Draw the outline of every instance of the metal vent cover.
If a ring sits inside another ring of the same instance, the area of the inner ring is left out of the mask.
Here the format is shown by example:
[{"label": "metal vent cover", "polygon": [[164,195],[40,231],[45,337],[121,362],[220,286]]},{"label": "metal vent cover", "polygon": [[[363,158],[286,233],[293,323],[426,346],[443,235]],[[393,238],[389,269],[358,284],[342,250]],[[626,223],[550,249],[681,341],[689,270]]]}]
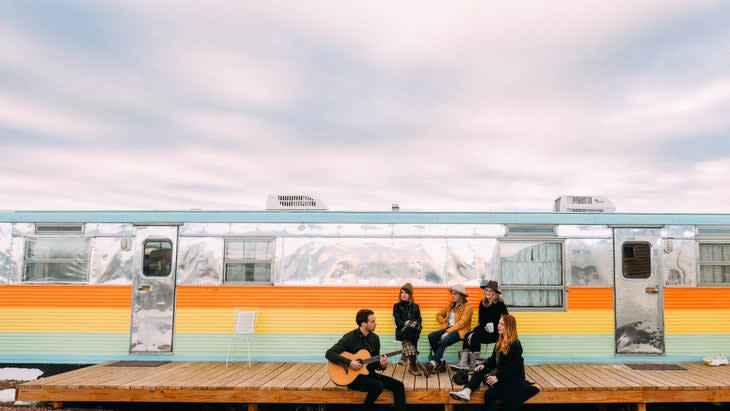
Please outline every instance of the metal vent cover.
[{"label": "metal vent cover", "polygon": [[302,194],[273,194],[268,196],[266,208],[268,210],[327,210],[327,207],[324,202],[314,196]]}]

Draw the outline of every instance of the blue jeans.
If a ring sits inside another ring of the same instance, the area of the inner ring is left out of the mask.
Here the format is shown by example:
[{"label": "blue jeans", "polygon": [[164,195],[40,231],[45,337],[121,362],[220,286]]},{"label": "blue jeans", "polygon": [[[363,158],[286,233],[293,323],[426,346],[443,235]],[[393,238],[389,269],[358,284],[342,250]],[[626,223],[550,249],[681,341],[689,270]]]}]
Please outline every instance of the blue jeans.
[{"label": "blue jeans", "polygon": [[433,332],[428,335],[428,339],[430,344],[433,355],[432,360],[438,363],[442,358],[445,351],[447,347],[461,340],[458,332],[449,333],[446,337],[442,339],[441,336],[447,331],[444,329],[442,330],[438,330]]}]

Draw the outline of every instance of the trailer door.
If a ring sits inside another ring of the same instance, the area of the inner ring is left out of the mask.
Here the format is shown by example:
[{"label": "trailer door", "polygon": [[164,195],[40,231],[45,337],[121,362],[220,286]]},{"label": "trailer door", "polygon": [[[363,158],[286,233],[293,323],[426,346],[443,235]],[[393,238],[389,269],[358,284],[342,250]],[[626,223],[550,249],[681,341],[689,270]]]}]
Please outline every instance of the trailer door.
[{"label": "trailer door", "polygon": [[663,300],[660,249],[660,231],[656,228],[614,228],[615,304],[615,345],[617,354],[664,354]]},{"label": "trailer door", "polygon": [[178,226],[140,226],[137,230],[134,249],[138,252],[139,258],[133,283],[133,301],[130,340],[130,353],[171,353],[174,321],[175,287],[175,274]]}]

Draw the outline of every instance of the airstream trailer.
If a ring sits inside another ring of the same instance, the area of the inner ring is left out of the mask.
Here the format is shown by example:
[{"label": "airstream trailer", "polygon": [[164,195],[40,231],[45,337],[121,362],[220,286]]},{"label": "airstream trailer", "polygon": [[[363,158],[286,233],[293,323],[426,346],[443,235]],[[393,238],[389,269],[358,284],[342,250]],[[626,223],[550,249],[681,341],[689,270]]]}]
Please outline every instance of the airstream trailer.
[{"label": "airstream trailer", "polygon": [[593,208],[584,212],[331,212],[315,203],[288,202],[260,211],[0,211],[0,362],[90,363],[123,359],[223,360],[230,347],[236,308],[253,308],[258,312],[252,351],[253,361],[323,361],[323,353],[343,332],[354,327],[354,312],[363,307],[373,308],[379,317],[378,331],[385,346],[394,345],[391,309],[402,283],[411,282],[423,314],[425,331],[436,328],[435,313],[448,299],[446,285],[465,283],[475,308],[481,295],[480,280],[498,280],[509,309],[517,315],[528,361],[623,361],[629,358],[652,358],[658,360],[697,359],[706,354],[730,352],[730,214],[659,214],[617,213]]}]

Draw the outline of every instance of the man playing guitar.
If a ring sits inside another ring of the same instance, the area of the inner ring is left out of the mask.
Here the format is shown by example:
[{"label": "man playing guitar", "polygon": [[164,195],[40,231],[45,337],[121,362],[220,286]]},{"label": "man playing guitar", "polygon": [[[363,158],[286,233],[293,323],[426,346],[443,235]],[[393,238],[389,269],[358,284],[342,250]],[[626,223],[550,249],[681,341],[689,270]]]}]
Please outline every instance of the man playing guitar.
[{"label": "man playing guitar", "polygon": [[[355,316],[357,328],[343,335],[341,339],[328,350],[325,355],[330,362],[341,365],[345,370],[350,369],[359,373],[363,366],[361,359],[350,359],[342,355],[342,353],[354,354],[364,349],[372,356],[378,356],[380,351],[380,341],[378,335],[374,333],[376,326],[376,318],[374,312],[368,309],[360,309]],[[393,391],[395,411],[405,411],[405,391],[403,382],[388,376],[373,371],[378,370],[384,370],[388,364],[388,356],[380,356],[379,360],[367,365],[368,374],[358,374],[352,382],[347,385],[350,389],[367,392],[364,404],[366,409],[371,409],[378,397],[385,388]]]}]

